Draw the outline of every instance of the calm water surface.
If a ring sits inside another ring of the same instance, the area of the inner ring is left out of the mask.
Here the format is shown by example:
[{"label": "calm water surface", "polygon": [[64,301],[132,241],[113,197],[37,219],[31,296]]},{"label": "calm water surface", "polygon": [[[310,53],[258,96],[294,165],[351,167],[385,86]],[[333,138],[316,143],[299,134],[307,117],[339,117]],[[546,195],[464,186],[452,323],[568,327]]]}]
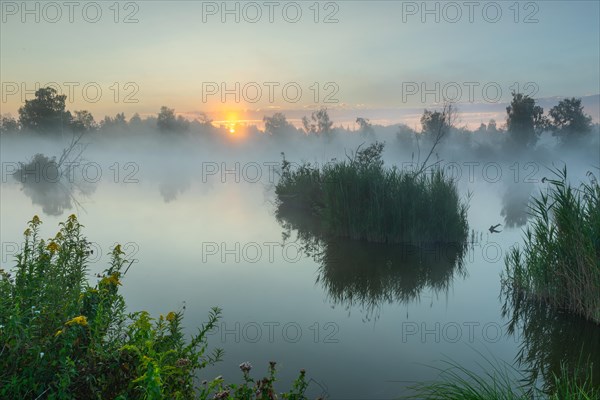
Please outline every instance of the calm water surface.
[{"label": "calm water surface", "polygon": [[[469,221],[474,237],[461,262],[450,245],[438,245],[420,249],[337,241],[315,244],[275,218],[274,191],[266,163],[280,161],[278,152],[264,156],[242,150],[226,157],[205,149],[184,149],[165,159],[161,152],[128,148],[110,151],[92,146],[85,151],[86,162],[97,162],[103,175],[95,183],[94,169],[88,169],[88,183],[80,180],[59,189],[36,189],[7,177],[10,167],[3,167],[1,205],[2,266],[10,266],[26,222],[35,214],[42,216],[44,236],[54,235],[59,222],[76,212],[96,250],[90,266],[91,273],[101,271],[107,264],[109,249],[118,241],[135,261],[124,281],[123,290],[131,310],[146,310],[156,315],[185,307],[185,322],[190,332],[204,321],[211,306],[223,308],[223,319],[209,340],[211,347],[225,348],[225,361],[202,372],[201,379],[222,375],[229,381],[241,378],[237,364],[249,360],[258,374],[266,371],[269,360],[278,361],[281,390],[304,368],[311,379],[309,394],[348,399],[393,398],[403,394],[412,382],[435,379],[439,373],[430,367],[443,367],[439,360],[449,359],[477,371],[483,355],[512,363],[518,358],[547,372],[581,351],[600,362],[600,329],[578,320],[540,310],[531,313],[527,331],[508,332],[509,317],[503,316],[499,282],[507,249],[521,241],[527,196],[544,187],[539,183],[515,182],[511,163],[499,163],[503,176],[496,181],[477,167],[471,180],[465,166],[458,184],[464,197],[471,193]],[[23,146],[2,147],[3,166],[31,158],[34,153]],[[325,148],[304,155],[305,159],[323,161],[339,155],[340,150]],[[262,167],[260,180],[249,168],[221,176],[222,162],[231,170],[256,162]],[[588,163],[574,163],[571,177],[584,177]],[[488,226],[502,222],[501,234],[489,234]],[[387,154],[386,163],[399,165],[404,159]],[[548,172],[540,168],[534,176],[538,181]],[[531,173],[520,164],[521,173]]]}]

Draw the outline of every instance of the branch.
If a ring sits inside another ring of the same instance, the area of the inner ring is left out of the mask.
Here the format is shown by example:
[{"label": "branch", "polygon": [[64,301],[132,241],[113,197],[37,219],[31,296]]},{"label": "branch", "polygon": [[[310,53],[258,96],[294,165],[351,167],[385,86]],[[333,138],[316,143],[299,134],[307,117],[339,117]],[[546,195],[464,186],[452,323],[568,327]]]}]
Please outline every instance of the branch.
[{"label": "branch", "polygon": [[455,121],[455,113],[451,103],[446,103],[443,108],[441,121],[440,121],[434,142],[425,160],[421,165],[421,167],[416,171],[414,175],[415,177],[421,174],[425,170],[439,163],[439,161],[429,166],[428,167],[427,163],[434,151],[437,146],[453,125]]}]

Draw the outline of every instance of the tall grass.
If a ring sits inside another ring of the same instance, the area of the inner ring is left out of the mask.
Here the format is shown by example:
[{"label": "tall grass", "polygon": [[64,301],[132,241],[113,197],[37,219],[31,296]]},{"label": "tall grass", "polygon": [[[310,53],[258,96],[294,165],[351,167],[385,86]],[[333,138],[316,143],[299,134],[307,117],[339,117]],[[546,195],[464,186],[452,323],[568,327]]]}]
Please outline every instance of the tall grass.
[{"label": "tall grass", "polygon": [[383,243],[464,242],[468,237],[467,204],[461,201],[455,182],[446,176],[440,168],[435,168],[417,173],[384,167],[381,158],[383,144],[375,143],[365,149],[357,151],[356,156],[346,161],[330,163],[321,168],[305,163],[295,170],[284,157],[281,178],[276,187],[279,204],[278,215],[293,210],[303,212],[321,220],[324,231],[333,236]]},{"label": "tall grass", "polygon": [[548,185],[547,193],[541,193],[539,198],[534,199],[531,211],[533,215],[532,225],[525,231],[525,241],[523,249],[515,248],[506,256],[506,266],[503,282],[503,288],[514,296],[524,296],[528,299],[540,300],[554,307],[567,310],[600,324],[600,187],[595,177],[590,172],[589,183],[583,183],[578,187],[574,187],[567,183],[567,169],[553,169],[553,179],[547,179]]},{"label": "tall grass", "polygon": [[[566,368],[561,368],[559,374],[553,376],[554,382],[553,391],[547,392],[534,385],[524,384],[523,382],[526,378],[523,373],[511,365],[497,360],[486,360],[485,365],[480,365],[484,372],[476,372],[463,367],[452,361],[444,360],[445,368],[435,368],[440,372],[438,381],[419,383],[411,387],[413,394],[404,398],[436,400],[516,400],[535,399],[560,400],[600,400],[600,389],[592,384],[591,378],[583,381],[579,380],[574,380]],[[591,377],[592,373],[592,366],[584,366],[581,374]]]}]

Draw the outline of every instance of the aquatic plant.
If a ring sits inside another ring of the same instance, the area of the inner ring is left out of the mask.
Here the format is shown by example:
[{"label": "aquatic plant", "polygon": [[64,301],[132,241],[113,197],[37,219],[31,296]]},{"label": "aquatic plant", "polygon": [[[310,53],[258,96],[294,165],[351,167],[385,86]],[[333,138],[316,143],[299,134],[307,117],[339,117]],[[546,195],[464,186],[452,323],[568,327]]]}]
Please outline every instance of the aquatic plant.
[{"label": "aquatic plant", "polygon": [[531,209],[533,220],[531,225],[526,229],[523,248],[515,248],[508,253],[503,281],[504,290],[511,296],[524,296],[526,300],[541,301],[559,309],[564,309],[600,324],[600,243],[600,187],[596,178],[589,172],[589,183],[583,183],[578,187],[571,186],[567,181],[567,169],[552,169],[553,179],[544,179],[548,184],[547,192],[534,199]]},{"label": "aquatic plant", "polygon": [[281,177],[276,186],[278,205],[277,215],[281,217],[292,212],[301,212],[320,221],[323,231],[332,236],[383,243],[406,243],[415,244],[441,242],[463,243],[468,237],[467,202],[460,199],[455,180],[444,174],[442,169],[434,167],[417,173],[384,167],[381,155],[384,147],[382,143],[376,142],[363,149],[358,149],[354,155],[347,160],[329,163],[321,168],[306,162],[295,168],[283,157]]}]

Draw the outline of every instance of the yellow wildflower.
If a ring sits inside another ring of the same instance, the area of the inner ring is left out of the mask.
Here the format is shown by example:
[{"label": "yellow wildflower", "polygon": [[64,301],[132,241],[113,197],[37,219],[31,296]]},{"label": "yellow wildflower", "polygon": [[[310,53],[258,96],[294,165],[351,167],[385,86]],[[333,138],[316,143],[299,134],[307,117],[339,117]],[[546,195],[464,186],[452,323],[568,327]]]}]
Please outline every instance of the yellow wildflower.
[{"label": "yellow wildflower", "polygon": [[54,336],[56,337],[60,336],[63,332],[62,330],[58,330],[55,334]]},{"label": "yellow wildflower", "polygon": [[73,222],[77,220],[77,218],[75,214],[71,214],[68,218],[68,222],[69,221]]},{"label": "yellow wildflower", "polygon": [[176,316],[174,312],[172,311],[167,314],[166,319],[167,321],[172,322],[175,318]]},{"label": "yellow wildflower", "polygon": [[124,254],[124,253],[121,249],[121,245],[119,244],[117,244],[114,249],[113,252],[113,254]]},{"label": "yellow wildflower", "polygon": [[100,284],[107,285],[112,285],[116,286],[117,285],[121,285],[121,283],[118,278],[119,278],[118,273],[113,273],[113,274],[107,277],[103,278],[100,282]]},{"label": "yellow wildflower", "polygon": [[50,251],[52,253],[54,253],[60,250],[60,247],[56,242],[52,241],[46,247],[46,249]]},{"label": "yellow wildflower", "polygon": [[27,228],[24,232],[24,234],[26,237],[30,236],[32,232],[31,233],[31,229]]},{"label": "yellow wildflower", "polygon": [[55,240],[59,240],[63,238],[62,234],[59,230],[55,236]]},{"label": "yellow wildflower", "polygon": [[37,225],[41,223],[41,222],[40,218],[36,215],[33,216],[35,217],[33,217],[31,222],[33,225]]},{"label": "yellow wildflower", "polygon": [[87,326],[88,324],[87,317],[83,316],[77,316],[79,317],[74,317],[74,318],[66,322],[66,325],[69,326],[74,325]]}]

